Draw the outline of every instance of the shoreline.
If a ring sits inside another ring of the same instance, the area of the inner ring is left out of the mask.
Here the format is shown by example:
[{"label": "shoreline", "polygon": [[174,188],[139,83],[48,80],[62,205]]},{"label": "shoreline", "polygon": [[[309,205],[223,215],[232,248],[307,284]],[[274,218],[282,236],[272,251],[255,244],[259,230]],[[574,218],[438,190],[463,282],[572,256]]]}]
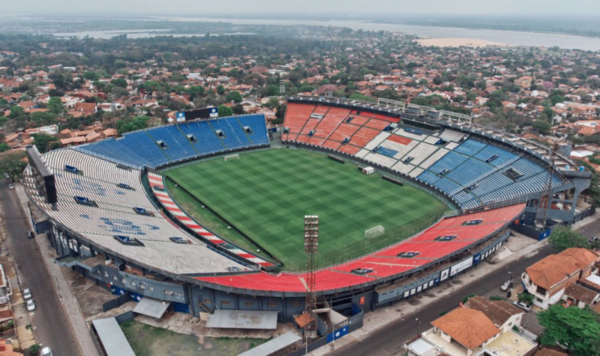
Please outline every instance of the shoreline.
[{"label": "shoreline", "polygon": [[483,47],[497,46],[495,47],[511,47],[513,46],[505,43],[496,42],[487,40],[464,38],[448,37],[440,37],[436,38],[420,38],[413,41],[423,46],[426,47],[432,46],[437,47],[453,48],[464,47],[476,48]]}]

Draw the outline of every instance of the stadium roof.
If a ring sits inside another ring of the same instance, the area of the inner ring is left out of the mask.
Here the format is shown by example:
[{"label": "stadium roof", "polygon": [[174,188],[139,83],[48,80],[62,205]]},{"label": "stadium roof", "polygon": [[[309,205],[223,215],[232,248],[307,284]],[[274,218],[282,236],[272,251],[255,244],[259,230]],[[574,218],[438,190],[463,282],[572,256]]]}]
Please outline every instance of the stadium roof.
[{"label": "stadium roof", "polygon": [[243,353],[242,353],[237,356],[259,356],[270,355],[301,340],[301,337],[291,332],[288,332],[276,338]]},{"label": "stadium roof", "polygon": [[274,311],[261,311],[239,310],[216,310],[214,314],[210,315],[207,323],[207,327],[212,328],[246,329],[257,329],[261,330],[272,329],[272,330],[276,329],[278,312]]}]

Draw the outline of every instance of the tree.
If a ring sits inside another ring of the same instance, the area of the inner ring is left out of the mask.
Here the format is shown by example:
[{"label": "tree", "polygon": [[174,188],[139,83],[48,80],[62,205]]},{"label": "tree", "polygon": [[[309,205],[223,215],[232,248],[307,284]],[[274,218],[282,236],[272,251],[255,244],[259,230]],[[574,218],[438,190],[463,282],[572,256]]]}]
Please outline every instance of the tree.
[{"label": "tree", "polygon": [[241,115],[245,113],[244,108],[241,104],[237,104],[233,106],[232,107],[233,114],[237,115]]},{"label": "tree", "polygon": [[551,246],[556,250],[560,252],[573,247],[590,248],[590,245],[587,239],[577,231],[573,230],[566,226],[558,226],[553,228],[550,236],[548,240]]},{"label": "tree", "polygon": [[220,85],[215,89],[217,89],[217,93],[220,95],[223,95],[225,92],[225,88],[221,85]]},{"label": "tree", "polygon": [[570,354],[574,356],[600,355],[600,327],[599,316],[594,312],[588,308],[582,309],[575,307],[564,308],[561,303],[553,304],[547,311],[541,311],[536,315],[540,323],[545,329],[539,340],[540,344],[546,346],[554,346],[558,343],[567,346]]},{"label": "tree", "polygon": [[123,88],[127,88],[128,85],[126,80],[122,78],[118,78],[111,81],[111,85],[112,84],[118,87]]},{"label": "tree", "polygon": [[129,117],[118,121],[116,125],[118,133],[121,134],[132,131],[143,129],[148,127],[148,123],[150,119],[148,116],[138,116],[133,118]]},{"label": "tree", "polygon": [[56,121],[57,117],[56,114],[49,112],[35,112],[30,114],[30,120],[37,126],[39,126],[55,124],[57,120]]},{"label": "tree", "polygon": [[243,99],[241,94],[237,91],[232,91],[227,94],[226,99],[227,102],[232,102],[238,103],[242,102]]},{"label": "tree", "polygon": [[282,123],[287,109],[287,105],[285,104],[281,104],[276,107],[276,115],[277,119],[281,120]]},{"label": "tree", "polygon": [[41,153],[45,153],[49,151],[60,147],[60,143],[58,138],[45,133],[36,133],[34,136],[34,144],[38,149]]},{"label": "tree", "polygon": [[0,143],[0,153],[10,150],[10,146],[6,143]]},{"label": "tree", "polygon": [[47,107],[51,113],[55,114],[56,115],[61,115],[65,110],[64,104],[63,104],[61,99],[58,97],[51,97],[49,101]]},{"label": "tree", "polygon": [[4,116],[0,116],[0,126],[4,126],[4,125],[8,120],[9,122],[9,118],[8,118]]},{"label": "tree", "polygon": [[233,111],[230,107],[222,105],[218,106],[219,117],[222,117],[233,116]]},{"label": "tree", "polygon": [[279,99],[275,97],[273,97],[269,99],[269,101],[264,105],[267,107],[271,109],[273,109],[279,105]]},{"label": "tree", "polygon": [[26,154],[24,151],[18,150],[10,150],[0,154],[0,173],[6,173],[13,179],[20,177],[23,171],[27,167]]},{"label": "tree", "polygon": [[13,119],[24,114],[25,113],[23,108],[17,105],[15,105],[10,108],[9,118]]},{"label": "tree", "polygon": [[535,130],[541,134],[546,134],[550,132],[551,128],[551,124],[547,121],[539,119],[533,122],[533,126],[534,130]]},{"label": "tree", "polygon": [[522,302],[527,304],[528,305],[532,305],[534,301],[534,296],[531,294],[525,292],[523,293],[519,293],[517,296],[519,302]]},{"label": "tree", "polygon": [[267,96],[275,96],[280,94],[280,88],[278,85],[272,84],[267,87],[267,92],[266,90]]}]

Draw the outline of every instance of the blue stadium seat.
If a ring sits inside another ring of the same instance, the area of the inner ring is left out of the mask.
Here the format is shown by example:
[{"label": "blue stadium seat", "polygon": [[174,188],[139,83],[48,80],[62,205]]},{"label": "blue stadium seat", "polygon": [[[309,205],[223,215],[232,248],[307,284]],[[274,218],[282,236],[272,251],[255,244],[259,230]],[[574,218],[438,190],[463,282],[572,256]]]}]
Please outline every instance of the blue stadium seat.
[{"label": "blue stadium seat", "polygon": [[454,149],[454,151],[465,154],[465,155],[472,156],[476,154],[482,150],[487,144],[483,142],[470,138]]},{"label": "blue stadium seat", "polygon": [[518,157],[518,155],[506,150],[490,144],[474,156],[478,159],[484,162],[496,154],[498,157],[488,163],[497,167],[502,165],[509,161]]},{"label": "blue stadium seat", "polygon": [[78,146],[73,148],[79,151],[90,154],[93,156],[104,159],[127,166],[138,169],[144,166],[151,166],[151,163],[145,159],[121,144],[119,141],[112,138],[101,141],[85,145]]},{"label": "blue stadium seat", "polygon": [[119,140],[120,143],[131,150],[144,158],[151,163],[153,167],[167,163],[170,161],[170,157],[161,149],[153,138],[144,130],[134,132],[125,134],[123,138]]},{"label": "blue stadium seat", "polygon": [[160,127],[149,131],[152,137],[156,140],[163,140],[168,146],[163,150],[171,159],[175,160],[191,158],[191,157],[199,155],[199,151],[195,149],[185,135],[174,125],[170,125],[168,126]]},{"label": "blue stadium seat", "polygon": [[454,169],[468,159],[468,157],[464,155],[451,151],[439,160],[433,165],[428,169],[433,172],[439,173],[445,170],[449,170],[450,171]]},{"label": "blue stadium seat", "polygon": [[243,116],[237,117],[242,127],[248,126],[252,129],[252,133],[246,133],[254,145],[260,145],[269,144],[269,140],[267,132],[266,123],[263,115],[253,115],[249,116]]},{"label": "blue stadium seat", "polygon": [[179,127],[186,135],[191,134],[195,136],[196,140],[193,144],[194,148],[204,155],[213,153],[225,150],[226,148],[214,131],[208,124],[206,121],[199,121],[179,125]]},{"label": "blue stadium seat", "polygon": [[214,120],[209,120],[208,123],[215,131],[220,130],[223,132],[224,136],[219,137],[224,143],[228,149],[235,149],[239,148],[248,147],[252,145],[245,133],[242,127],[234,116],[230,118]]}]

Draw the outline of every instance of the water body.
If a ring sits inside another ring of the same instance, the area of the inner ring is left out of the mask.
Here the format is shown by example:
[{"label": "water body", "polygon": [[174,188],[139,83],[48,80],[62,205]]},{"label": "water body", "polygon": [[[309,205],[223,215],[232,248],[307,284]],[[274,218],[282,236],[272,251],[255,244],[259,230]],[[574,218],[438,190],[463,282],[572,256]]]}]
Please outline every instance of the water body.
[{"label": "water body", "polygon": [[306,25],[323,26],[346,27],[355,30],[363,30],[401,32],[406,34],[418,36],[422,38],[462,38],[477,39],[507,44],[515,46],[558,47],[566,49],[577,49],[595,51],[600,51],[600,38],[555,34],[527,32],[473,29],[469,29],[450,27],[422,26],[395,24],[385,24],[354,20],[311,21],[303,20],[271,20],[243,19],[230,19],[187,17],[162,17],[161,19],[176,21],[221,22],[226,22],[235,24],[268,25]]}]

